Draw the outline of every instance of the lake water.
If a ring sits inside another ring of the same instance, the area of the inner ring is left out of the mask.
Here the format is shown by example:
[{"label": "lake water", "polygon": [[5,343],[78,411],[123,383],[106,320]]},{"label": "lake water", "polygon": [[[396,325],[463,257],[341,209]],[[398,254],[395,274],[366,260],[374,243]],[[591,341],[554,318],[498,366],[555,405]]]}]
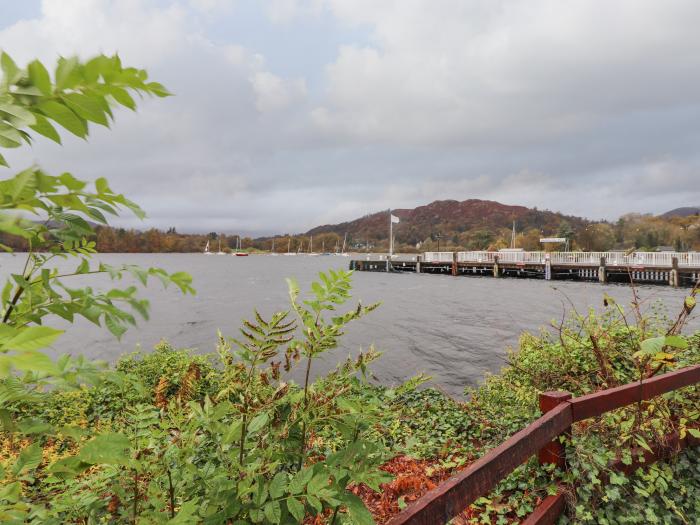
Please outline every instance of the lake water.
[{"label": "lake water", "polygon": [[[465,386],[477,384],[487,372],[496,372],[503,366],[507,347],[516,345],[523,330],[536,331],[571,308],[569,301],[581,312],[590,306],[602,307],[603,295],[607,293],[626,305],[631,299],[631,290],[628,286],[570,282],[429,275],[359,272],[353,275],[353,297],[365,304],[381,300],[381,307],[349,327],[342,346],[315,366],[315,374],[330,368],[340,359],[373,343],[384,355],[373,367],[374,375],[384,384],[398,383],[422,371],[432,377],[431,384],[453,395],[460,395]],[[295,276],[304,290],[321,270],[348,268],[349,258],[326,256],[271,257],[263,256],[240,257],[193,254],[107,254],[99,256],[100,260],[112,264],[126,263],[162,267],[169,271],[186,271],[193,275],[197,296],[184,296],[174,289],[163,290],[155,281],[141,294],[151,300],[151,319],[128,331],[120,341],[88,322],[80,321],[59,339],[53,350],[58,353],[68,352],[111,361],[138,347],[149,349],[163,337],[177,346],[192,348],[199,352],[212,352],[215,346],[217,329],[228,335],[235,335],[242,319],[251,317],[256,306],[264,316],[288,307],[288,298],[285,277]],[[641,297],[648,303],[660,300],[675,315],[687,290],[648,286],[639,288]],[[3,279],[23,263],[22,255],[4,255],[0,256],[0,275]],[[109,280],[99,276],[91,281],[96,288],[108,286]]]}]

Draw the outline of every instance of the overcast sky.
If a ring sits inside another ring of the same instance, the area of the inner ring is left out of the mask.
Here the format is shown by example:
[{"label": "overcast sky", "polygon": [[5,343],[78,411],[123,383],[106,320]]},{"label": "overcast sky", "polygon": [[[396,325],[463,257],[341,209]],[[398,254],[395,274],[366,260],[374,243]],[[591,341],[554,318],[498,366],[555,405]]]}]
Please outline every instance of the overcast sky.
[{"label": "overcast sky", "polygon": [[179,231],[270,232],[303,231],[319,224],[352,219],[380,209],[417,206],[438,199],[484,198],[611,220],[628,211],[657,212],[700,202],[700,0],[180,0],[0,0],[0,46],[22,64],[36,56],[51,63],[59,55],[119,52],[125,64],[146,68],[154,79],[162,82],[177,96],[144,101],[138,113],[119,111],[112,130],[94,129],[89,141],[65,140],[65,148],[39,139],[32,149],[7,155],[16,170],[35,161],[53,172],[69,170],[81,178],[109,177],[113,186],[143,205],[150,217],[138,226],[177,227]]}]

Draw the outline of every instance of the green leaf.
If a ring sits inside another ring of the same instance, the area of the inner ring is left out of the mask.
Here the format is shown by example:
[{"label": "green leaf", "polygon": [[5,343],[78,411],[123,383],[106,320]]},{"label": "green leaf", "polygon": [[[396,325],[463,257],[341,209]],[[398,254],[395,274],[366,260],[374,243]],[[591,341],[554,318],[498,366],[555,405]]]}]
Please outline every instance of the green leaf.
[{"label": "green leaf", "polygon": [[281,510],[280,505],[278,501],[269,501],[264,507],[264,512],[265,516],[270,523],[276,524],[280,523],[281,519]]},{"label": "green leaf", "polygon": [[261,413],[252,419],[248,427],[248,431],[252,433],[256,432],[261,429],[265,426],[269,419],[267,413]]},{"label": "green leaf", "polygon": [[33,60],[28,66],[28,72],[31,83],[35,86],[45,95],[50,95],[52,91],[52,86],[49,74],[43,64],[37,60]]},{"label": "green leaf", "polygon": [[312,480],[308,483],[307,490],[308,494],[315,494],[322,489],[328,487],[328,475],[325,473],[315,475]]},{"label": "green leaf", "polygon": [[30,125],[35,123],[35,117],[33,113],[24,107],[9,103],[4,103],[0,102],[0,111],[14,118],[13,125]]},{"label": "green leaf", "polygon": [[306,497],[308,503],[317,513],[321,513],[323,509],[323,506],[321,501],[315,496],[309,494],[308,493]]},{"label": "green leaf", "polygon": [[79,64],[77,57],[65,58],[61,57],[58,61],[55,73],[56,89],[59,90],[69,89],[75,86],[80,79],[78,68]]},{"label": "green leaf", "polygon": [[306,485],[312,479],[313,475],[313,468],[307,467],[297,472],[293,479],[289,484],[289,489],[292,494],[298,494],[303,492]]},{"label": "green leaf", "polygon": [[163,85],[157,82],[151,82],[146,85],[150,92],[154,94],[159,97],[167,97],[172,95]]},{"label": "green leaf", "polygon": [[42,450],[39,444],[35,442],[21,451],[18,458],[13,467],[13,471],[16,475],[20,475],[24,472],[34,469],[39,466],[42,460]]},{"label": "green leaf", "polygon": [[343,501],[346,505],[350,516],[354,524],[359,525],[374,525],[374,521],[371,514],[359,497],[351,493],[346,493],[343,498]]},{"label": "green leaf", "polygon": [[677,336],[665,336],[665,345],[668,346],[679,349],[685,349],[689,346],[685,338],[681,336]]},{"label": "green leaf", "polygon": [[166,523],[169,525],[186,525],[201,522],[197,518],[197,513],[199,505],[196,500],[190,500],[181,505],[177,515]]},{"label": "green leaf", "polygon": [[35,123],[29,126],[31,129],[44,136],[50,139],[59,144],[61,144],[61,140],[60,136],[54,127],[43,115],[39,114],[35,114]]},{"label": "green leaf", "polygon": [[293,516],[298,523],[302,523],[306,514],[304,505],[298,500],[296,498],[290,497],[287,501],[287,508],[292,516]]},{"label": "green leaf", "polygon": [[32,372],[54,374],[60,373],[53,360],[48,356],[35,350],[31,350],[29,351],[25,351],[18,354],[8,356],[9,362],[15,368],[19,370]]},{"label": "green leaf", "polygon": [[77,456],[82,461],[92,464],[126,464],[129,459],[128,451],[130,450],[131,444],[129,439],[125,435],[117,433],[106,433],[101,434],[84,444]]},{"label": "green leaf", "polygon": [[119,338],[126,332],[126,328],[121,324],[120,324],[116,318],[110,315],[106,315],[104,319],[105,325],[108,329],[115,337]]},{"label": "green leaf", "polygon": [[109,124],[103,108],[98,99],[92,97],[81,93],[71,93],[63,97],[64,103],[74,111],[78,115],[84,119],[100,124],[107,127]]},{"label": "green leaf", "polygon": [[287,486],[287,476],[286,472],[278,472],[275,476],[271,482],[269,487],[269,491],[272,498],[277,498],[281,497],[284,493]]},{"label": "green leaf", "polygon": [[690,435],[697,439],[700,439],[700,430],[692,428],[688,428],[687,431]]},{"label": "green leaf", "polygon": [[52,344],[55,339],[65,331],[45,326],[34,326],[22,330],[20,333],[5,343],[3,346],[8,349],[22,351],[33,351],[43,348]]},{"label": "green leaf", "polygon": [[109,90],[109,94],[120,104],[132,110],[136,111],[136,103],[127,90],[116,86],[110,86]]},{"label": "green leaf", "polygon": [[22,145],[22,135],[18,130],[11,126],[0,122],[0,147],[13,148],[18,147]]},{"label": "green leaf", "polygon": [[2,69],[4,76],[4,83],[8,84],[12,83],[19,72],[19,69],[16,65],[12,58],[6,53],[2,52],[0,56],[0,68]]},{"label": "green leaf", "polygon": [[46,101],[39,104],[37,107],[45,116],[53,120],[68,131],[81,138],[86,138],[88,131],[86,123],[75,114],[71,109],[64,105],[54,101]]}]

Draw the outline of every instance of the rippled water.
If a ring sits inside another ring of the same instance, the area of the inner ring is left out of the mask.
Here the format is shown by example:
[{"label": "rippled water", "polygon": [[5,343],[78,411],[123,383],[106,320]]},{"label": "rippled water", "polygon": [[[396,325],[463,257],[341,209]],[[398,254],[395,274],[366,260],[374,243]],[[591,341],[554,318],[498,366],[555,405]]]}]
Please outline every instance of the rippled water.
[{"label": "rippled water", "polygon": [[[459,395],[465,386],[477,384],[487,372],[496,372],[503,366],[506,348],[517,344],[519,334],[525,330],[535,331],[571,308],[569,301],[580,311],[590,306],[600,307],[605,292],[625,304],[631,300],[630,287],[584,283],[406,274],[366,273],[354,274],[353,297],[365,303],[382,301],[379,309],[350,327],[340,348],[317,365],[316,372],[329,368],[349,353],[373,344],[385,354],[372,368],[378,380],[386,384],[396,383],[421,371],[433,377],[432,384],[453,395]],[[131,329],[120,341],[87,322],[77,322],[55,345],[55,352],[81,353],[92,358],[112,360],[140,345],[147,350],[164,337],[177,346],[194,348],[201,352],[210,352],[214,348],[217,328],[226,334],[234,334],[242,319],[250,316],[255,306],[265,315],[287,307],[288,301],[285,277],[294,275],[305,289],[320,270],[347,268],[350,259],[332,256],[268,257],[204,256],[200,254],[112,254],[99,256],[106,263],[132,263],[147,266],[160,266],[170,271],[187,271],[193,275],[197,296],[183,296],[173,289],[164,290],[154,282],[143,294],[151,300],[152,312],[151,320]],[[648,286],[640,288],[640,296],[648,303],[658,300],[669,307],[674,316],[687,290]],[[21,266],[20,256],[1,255],[0,274],[3,278]],[[108,280],[100,279],[95,287],[105,286]]]}]

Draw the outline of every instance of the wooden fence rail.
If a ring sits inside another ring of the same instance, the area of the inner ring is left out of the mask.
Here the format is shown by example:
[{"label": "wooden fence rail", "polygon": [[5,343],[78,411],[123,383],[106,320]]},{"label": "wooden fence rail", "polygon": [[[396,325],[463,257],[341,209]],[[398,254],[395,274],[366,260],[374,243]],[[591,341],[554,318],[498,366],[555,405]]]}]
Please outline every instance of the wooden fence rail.
[{"label": "wooden fence rail", "polygon": [[[695,365],[652,378],[572,399],[571,394],[559,392],[544,393],[540,399],[540,407],[544,415],[460,472],[427,493],[389,521],[386,525],[431,525],[448,522],[480,497],[485,495],[516,468],[534,454],[539,454],[541,462],[562,464],[564,457],[562,446],[556,438],[569,430],[573,423],[589,418],[678,389],[700,383],[700,365]],[[563,497],[552,496],[546,499],[538,510],[556,518],[563,511]]]}]

